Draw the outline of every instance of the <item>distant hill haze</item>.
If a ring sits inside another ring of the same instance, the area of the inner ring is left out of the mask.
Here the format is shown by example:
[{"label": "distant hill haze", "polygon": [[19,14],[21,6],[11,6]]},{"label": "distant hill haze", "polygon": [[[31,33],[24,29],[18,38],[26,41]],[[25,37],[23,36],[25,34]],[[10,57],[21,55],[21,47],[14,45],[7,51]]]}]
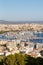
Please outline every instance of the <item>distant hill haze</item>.
[{"label": "distant hill haze", "polygon": [[27,23],[31,24],[32,23],[43,24],[43,21],[10,21],[0,20],[0,24],[22,24]]}]

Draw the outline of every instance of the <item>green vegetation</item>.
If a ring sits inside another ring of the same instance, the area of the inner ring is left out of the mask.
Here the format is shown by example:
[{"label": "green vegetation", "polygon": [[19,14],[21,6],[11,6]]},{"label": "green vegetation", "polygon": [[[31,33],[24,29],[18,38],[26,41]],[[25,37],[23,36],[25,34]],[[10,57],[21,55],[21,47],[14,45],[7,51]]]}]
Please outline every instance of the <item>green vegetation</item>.
[{"label": "green vegetation", "polygon": [[2,34],[10,31],[0,31],[0,34]]},{"label": "green vegetation", "polygon": [[28,55],[26,55],[19,53],[20,54],[11,55],[7,56],[2,59],[1,58],[0,65],[43,65],[43,58],[38,57],[40,58],[34,58]]},{"label": "green vegetation", "polygon": [[10,30],[8,31],[0,31],[0,35],[1,34],[9,32],[21,32],[18,30]]},{"label": "green vegetation", "polygon": [[43,28],[41,28],[40,31],[43,32]]}]

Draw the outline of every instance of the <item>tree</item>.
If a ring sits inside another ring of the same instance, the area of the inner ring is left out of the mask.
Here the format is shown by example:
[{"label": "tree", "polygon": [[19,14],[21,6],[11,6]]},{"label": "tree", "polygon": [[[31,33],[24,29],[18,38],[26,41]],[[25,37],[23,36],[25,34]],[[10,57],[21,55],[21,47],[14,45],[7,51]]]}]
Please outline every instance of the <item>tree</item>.
[{"label": "tree", "polygon": [[26,55],[26,59],[27,57],[26,62],[27,62],[26,65],[38,65],[36,63],[36,59],[28,55]]},{"label": "tree", "polygon": [[15,54],[16,61],[18,65],[25,65],[25,55],[24,55],[20,53],[19,54]]},{"label": "tree", "polygon": [[14,65],[14,59],[15,59],[14,55],[10,55],[6,57],[5,57],[3,61],[3,65]]},{"label": "tree", "polygon": [[11,55],[8,56],[4,58],[3,63],[3,65],[25,65],[25,55],[24,55],[20,53],[19,54]]},{"label": "tree", "polygon": [[37,65],[43,65],[43,58],[38,57],[36,60],[37,61]]},{"label": "tree", "polygon": [[43,65],[43,58],[38,57],[40,58],[34,58],[28,55],[19,53],[19,54],[10,55],[6,57],[2,60],[1,59],[0,65]]}]

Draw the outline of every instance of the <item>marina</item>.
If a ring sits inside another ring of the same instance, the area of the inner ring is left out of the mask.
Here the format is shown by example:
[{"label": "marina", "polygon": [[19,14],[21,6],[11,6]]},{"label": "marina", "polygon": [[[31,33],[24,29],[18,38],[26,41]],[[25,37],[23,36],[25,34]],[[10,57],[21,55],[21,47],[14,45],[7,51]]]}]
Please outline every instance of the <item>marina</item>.
[{"label": "marina", "polygon": [[[0,34],[0,40],[14,40],[18,39],[22,41],[32,42],[37,43],[43,43],[43,33],[42,32],[40,33],[41,32],[29,31],[21,31],[21,32],[14,34],[14,31],[12,34],[10,33],[9,32],[7,33]],[[7,35],[9,33],[8,37]]]}]

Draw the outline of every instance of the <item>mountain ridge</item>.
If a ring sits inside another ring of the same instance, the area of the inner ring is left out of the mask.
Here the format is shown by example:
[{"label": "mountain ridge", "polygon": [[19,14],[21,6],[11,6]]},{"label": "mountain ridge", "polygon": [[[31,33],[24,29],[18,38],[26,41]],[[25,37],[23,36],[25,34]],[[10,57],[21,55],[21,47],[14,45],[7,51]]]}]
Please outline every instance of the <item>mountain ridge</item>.
[{"label": "mountain ridge", "polygon": [[0,20],[0,24],[23,24],[28,23],[29,24],[34,23],[39,24],[43,24],[43,21],[10,21]]}]

